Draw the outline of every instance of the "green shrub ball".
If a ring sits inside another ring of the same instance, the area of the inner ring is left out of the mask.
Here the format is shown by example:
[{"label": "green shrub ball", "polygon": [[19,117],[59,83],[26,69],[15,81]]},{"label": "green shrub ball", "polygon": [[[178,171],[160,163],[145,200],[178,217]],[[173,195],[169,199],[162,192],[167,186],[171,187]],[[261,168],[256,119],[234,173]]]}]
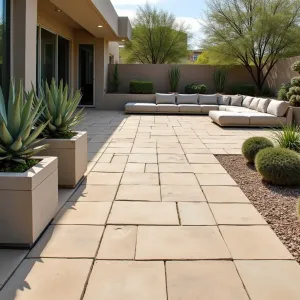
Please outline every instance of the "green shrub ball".
[{"label": "green shrub ball", "polygon": [[251,137],[244,142],[242,148],[242,152],[244,156],[250,163],[254,163],[255,159],[256,156],[259,151],[266,148],[274,147],[273,143],[271,141],[264,137]]},{"label": "green shrub ball", "polygon": [[288,149],[280,148],[269,148],[260,151],[257,155],[255,161],[255,165],[257,170],[262,176],[264,180],[270,183],[275,185],[286,186],[300,186],[300,156],[294,151]]}]

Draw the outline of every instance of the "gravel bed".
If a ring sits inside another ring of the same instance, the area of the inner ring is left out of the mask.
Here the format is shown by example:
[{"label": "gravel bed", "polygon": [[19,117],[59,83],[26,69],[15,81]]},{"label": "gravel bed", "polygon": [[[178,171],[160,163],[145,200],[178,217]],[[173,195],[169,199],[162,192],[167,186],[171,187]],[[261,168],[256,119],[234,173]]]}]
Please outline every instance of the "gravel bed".
[{"label": "gravel bed", "polygon": [[286,246],[294,257],[300,264],[300,221],[297,216],[296,210],[297,204],[297,200],[300,195],[300,187],[293,188],[276,186],[263,182],[261,176],[256,171],[254,166],[248,164],[242,155],[215,155],[222,165],[237,183],[251,202],[262,215],[281,240]]}]

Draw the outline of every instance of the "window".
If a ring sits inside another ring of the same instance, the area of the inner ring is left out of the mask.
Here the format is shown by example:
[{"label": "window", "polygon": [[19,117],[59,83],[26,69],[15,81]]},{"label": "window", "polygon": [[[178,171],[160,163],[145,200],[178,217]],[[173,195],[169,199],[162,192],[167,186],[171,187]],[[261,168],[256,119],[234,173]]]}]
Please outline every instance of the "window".
[{"label": "window", "polygon": [[62,37],[58,36],[58,81],[63,80],[64,83],[69,83],[69,41],[66,39]]}]

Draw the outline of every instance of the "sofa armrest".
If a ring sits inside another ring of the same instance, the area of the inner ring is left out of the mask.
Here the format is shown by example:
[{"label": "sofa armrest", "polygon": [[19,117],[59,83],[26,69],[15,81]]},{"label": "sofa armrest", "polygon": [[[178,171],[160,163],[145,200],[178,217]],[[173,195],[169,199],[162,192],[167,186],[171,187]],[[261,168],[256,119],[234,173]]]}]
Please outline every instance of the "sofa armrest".
[{"label": "sofa armrest", "polygon": [[286,123],[287,125],[291,125],[293,122],[293,108],[291,107],[289,107],[287,112],[286,115]]}]

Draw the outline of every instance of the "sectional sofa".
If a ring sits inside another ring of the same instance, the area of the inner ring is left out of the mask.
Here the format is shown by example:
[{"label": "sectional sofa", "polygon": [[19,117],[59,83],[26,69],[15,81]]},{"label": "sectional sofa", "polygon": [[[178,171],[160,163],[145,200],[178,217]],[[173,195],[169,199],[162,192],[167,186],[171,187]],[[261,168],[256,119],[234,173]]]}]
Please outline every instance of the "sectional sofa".
[{"label": "sectional sofa", "polygon": [[232,96],[226,95],[201,95],[195,94],[191,95],[179,94],[156,94],[156,103],[126,103],[125,110],[126,113],[147,113],[180,114],[202,114],[209,115],[213,122],[221,126],[244,126],[263,127],[267,126],[278,127],[292,122],[293,114],[288,102],[247,96],[237,95]]}]

